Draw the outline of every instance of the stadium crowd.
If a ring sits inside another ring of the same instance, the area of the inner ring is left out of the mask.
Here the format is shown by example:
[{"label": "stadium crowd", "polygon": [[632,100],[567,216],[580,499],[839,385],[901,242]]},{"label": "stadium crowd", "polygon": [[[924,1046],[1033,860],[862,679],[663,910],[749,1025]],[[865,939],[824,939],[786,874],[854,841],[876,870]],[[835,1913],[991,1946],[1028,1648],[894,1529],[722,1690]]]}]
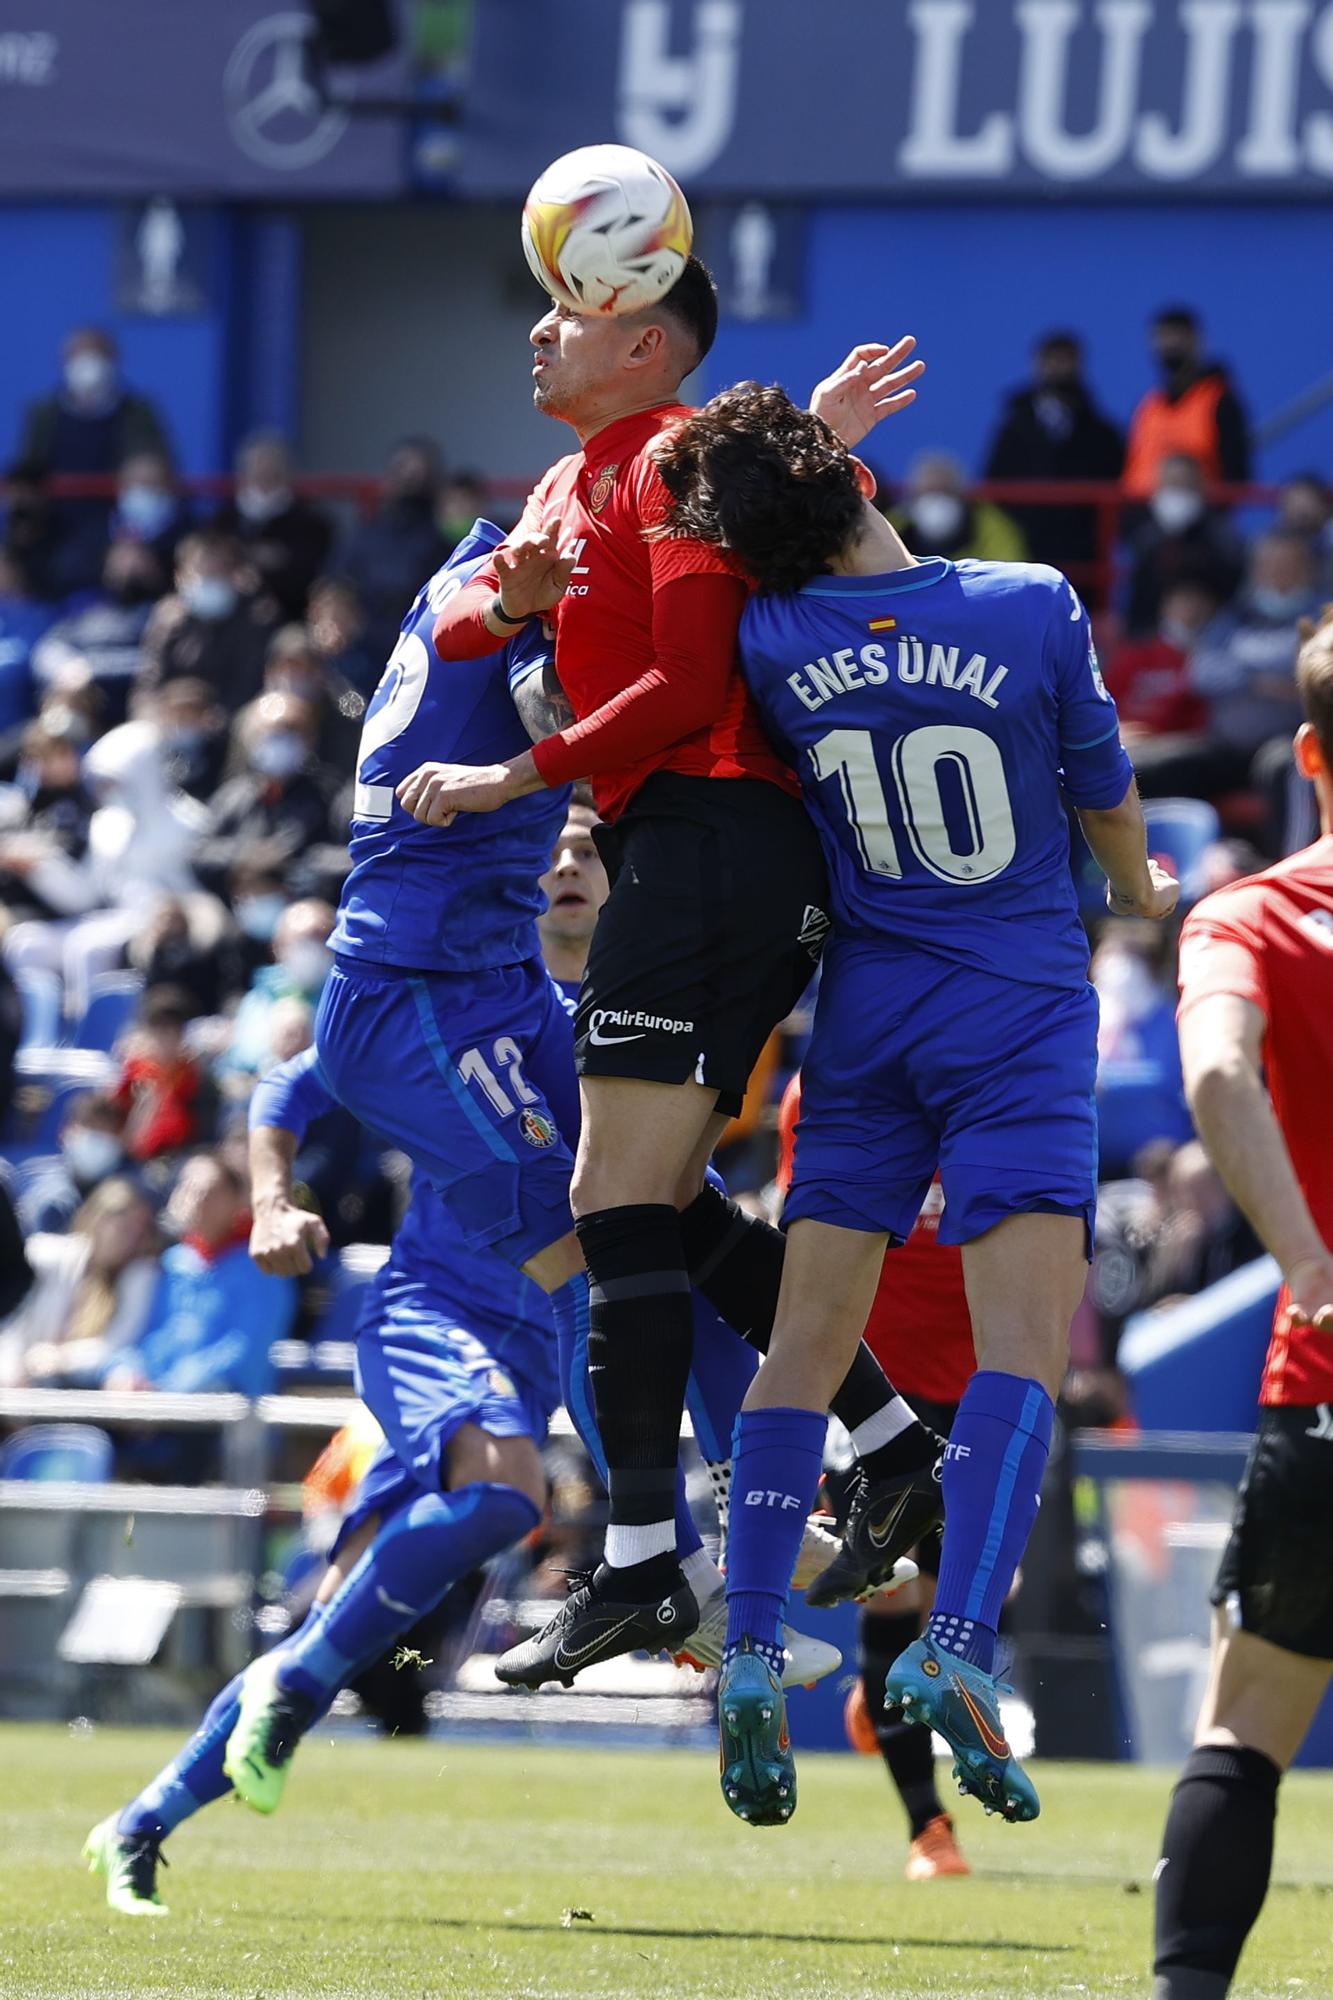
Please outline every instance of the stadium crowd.
[{"label": "stadium crowd", "polygon": [[[0,1174],[35,1281],[0,1330],[0,1383],[264,1391],[274,1385],[273,1343],[293,1333],[316,1336],[330,1281],[265,1277],[247,1259],[246,1103],[258,1076],[309,1044],[345,854],[358,732],[405,607],[487,503],[484,481],[447,465],[430,439],[404,439],[389,453],[374,511],[343,523],[305,496],[289,444],[271,433],[242,441],[229,499],[209,508],[182,495],[166,429],[151,399],[123,382],[112,337],[82,328],[66,340],[58,389],[26,412],[0,516]],[[1097,515],[1091,504],[999,504],[981,495],[957,461],[929,452],[884,490],[884,503],[917,553],[1053,561],[1076,575],[1095,610],[1104,670],[1146,798],[1163,803],[1154,836],[1184,871],[1186,902],[1304,843],[1313,833],[1312,805],[1286,754],[1298,712],[1293,672],[1299,622],[1333,593],[1333,493],[1318,473],[1289,479],[1263,516],[1224,495],[1251,476],[1245,407],[1191,312],[1171,307],[1150,329],[1156,378],[1124,432],[1095,404],[1076,334],[1052,331],[1035,344],[1033,378],[1006,397],[979,467],[984,481],[1121,482],[1115,575],[1100,573]],[[1199,1289],[1257,1252],[1190,1131],[1174,1025],[1174,934],[1103,917],[1098,886],[1086,905],[1101,1007],[1102,1218],[1097,1263],[1076,1334],[1071,1399],[1085,1422],[1123,1414],[1114,1350],[1128,1314]],[[329,1222],[334,1245],[387,1240],[404,1196],[406,1167],[336,1111],[311,1128],[296,1169]],[[721,1163],[733,1186],[762,1203],[774,1169],[776,1103],[800,1056],[806,1021],[797,1018],[768,1053]],[[54,497],[58,475],[108,475],[113,498]]]}]

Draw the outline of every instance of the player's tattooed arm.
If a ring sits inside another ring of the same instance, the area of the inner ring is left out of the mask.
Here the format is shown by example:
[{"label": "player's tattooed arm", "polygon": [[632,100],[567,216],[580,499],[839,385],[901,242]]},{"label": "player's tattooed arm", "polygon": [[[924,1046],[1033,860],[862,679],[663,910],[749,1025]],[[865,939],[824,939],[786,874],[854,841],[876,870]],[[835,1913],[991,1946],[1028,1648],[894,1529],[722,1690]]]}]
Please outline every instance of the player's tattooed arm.
[{"label": "player's tattooed arm", "polygon": [[572,725],[576,719],[573,709],[559,681],[553,659],[530,674],[512,690],[512,697],[520,718],[531,740],[536,743]]}]

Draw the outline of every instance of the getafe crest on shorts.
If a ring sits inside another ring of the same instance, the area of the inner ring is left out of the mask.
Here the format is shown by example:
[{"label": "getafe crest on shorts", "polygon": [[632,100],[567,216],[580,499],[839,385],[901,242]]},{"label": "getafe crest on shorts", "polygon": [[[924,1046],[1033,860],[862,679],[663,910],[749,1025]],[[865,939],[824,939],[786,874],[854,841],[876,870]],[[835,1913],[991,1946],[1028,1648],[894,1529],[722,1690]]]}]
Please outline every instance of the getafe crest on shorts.
[{"label": "getafe crest on shorts", "polygon": [[511,1377],[498,1367],[493,1367],[488,1371],[486,1379],[488,1389],[495,1395],[515,1400],[518,1392]]},{"label": "getafe crest on shorts", "polygon": [[531,1145],[540,1149],[546,1149],[556,1144],[558,1137],[557,1129],[550,1117],[543,1112],[527,1107],[520,1113],[519,1126],[525,1140]]},{"label": "getafe crest on shorts", "polygon": [[592,513],[599,514],[612,493],[615,477],[619,469],[618,462],[603,467],[593,484],[589,494],[589,506]]}]

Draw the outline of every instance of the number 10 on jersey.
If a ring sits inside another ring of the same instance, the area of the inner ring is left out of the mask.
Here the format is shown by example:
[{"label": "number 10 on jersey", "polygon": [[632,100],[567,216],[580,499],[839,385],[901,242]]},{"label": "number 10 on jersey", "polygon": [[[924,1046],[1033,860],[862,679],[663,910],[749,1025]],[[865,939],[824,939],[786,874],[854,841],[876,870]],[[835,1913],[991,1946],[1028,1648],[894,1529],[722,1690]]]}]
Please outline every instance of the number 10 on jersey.
[{"label": "number 10 on jersey", "polygon": [[[970,885],[995,878],[1012,862],[1016,851],[1016,831],[1002,757],[996,742],[980,730],[939,724],[910,731],[886,746],[903,832],[915,857],[936,878]],[[871,731],[840,728],[825,735],[807,750],[817,781],[837,786],[862,865],[869,873],[901,879],[904,870]]]}]

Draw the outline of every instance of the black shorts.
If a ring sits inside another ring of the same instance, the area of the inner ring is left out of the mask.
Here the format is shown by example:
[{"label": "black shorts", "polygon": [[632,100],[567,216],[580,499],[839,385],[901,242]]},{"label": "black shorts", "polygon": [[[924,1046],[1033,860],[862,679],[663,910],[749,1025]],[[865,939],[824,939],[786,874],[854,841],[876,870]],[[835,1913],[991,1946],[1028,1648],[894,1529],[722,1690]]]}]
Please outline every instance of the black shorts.
[{"label": "black shorts", "polygon": [[732,1116],[739,1111],[752,1069],[771,1031],[790,1012],[813,975],[829,928],[827,878],[816,832],[800,802],[765,780],[706,778],[659,771],[648,779],[617,823],[594,830],[613,887],[594,934],[576,1018],[576,1057],[580,1075],[631,1078],[675,1084],[693,1080],[718,1091],[717,1109]]},{"label": "black shorts", "polygon": [[1230,1538],[1222,1558],[1212,1596],[1213,1605],[1231,1607],[1241,1629],[1293,1653],[1333,1661],[1333,1420],[1328,1405],[1265,1407],[1236,1502]]}]

